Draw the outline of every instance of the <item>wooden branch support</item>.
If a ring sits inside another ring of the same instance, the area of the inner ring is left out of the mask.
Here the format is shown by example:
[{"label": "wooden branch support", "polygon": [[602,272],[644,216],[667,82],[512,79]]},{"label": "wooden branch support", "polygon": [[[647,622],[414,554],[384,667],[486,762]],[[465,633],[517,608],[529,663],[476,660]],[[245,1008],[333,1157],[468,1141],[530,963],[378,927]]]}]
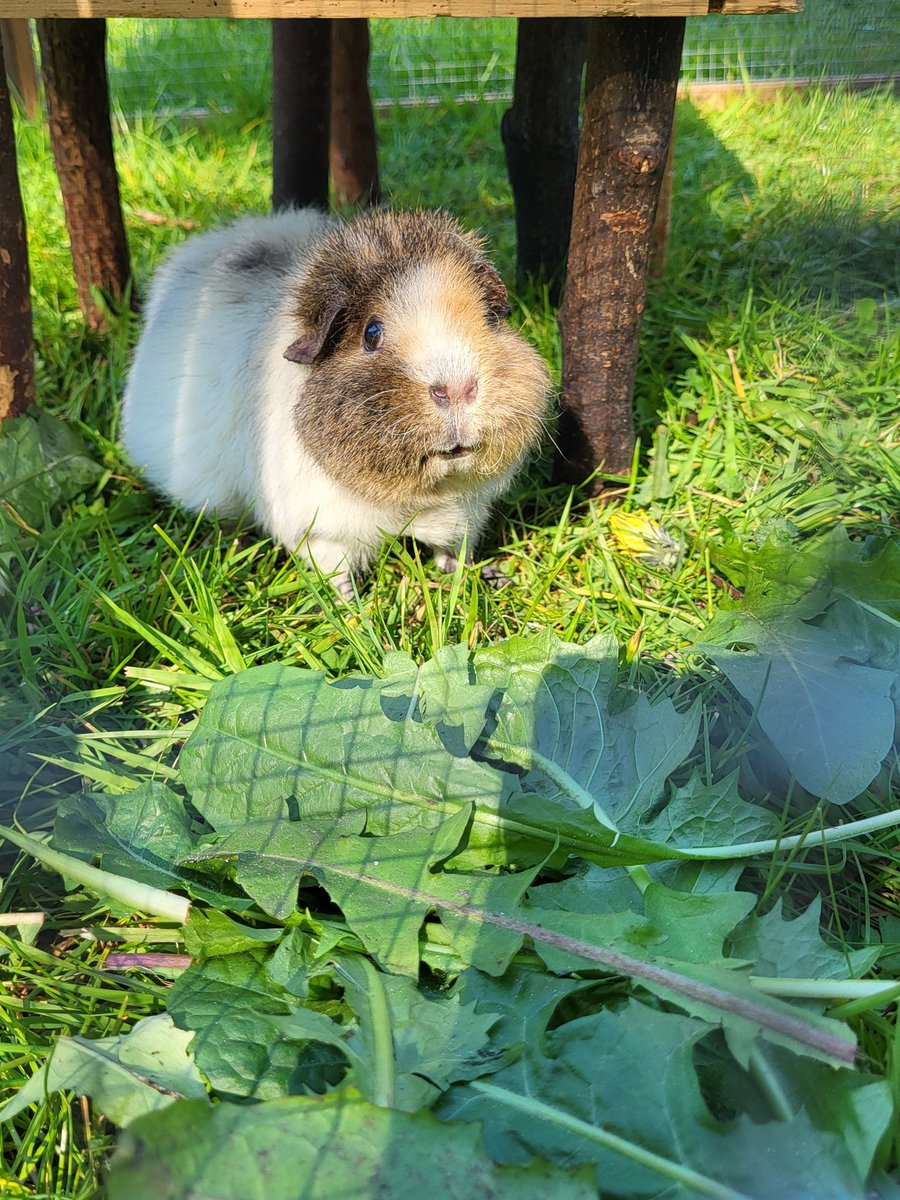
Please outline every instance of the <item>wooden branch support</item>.
[{"label": "wooden branch support", "polygon": [[513,102],[502,118],[501,130],[515,203],[519,283],[541,279],[549,284],[551,302],[558,303],[565,274],[578,155],[580,91],[587,44],[588,22],[580,18],[522,18],[518,21],[516,62]]},{"label": "wooden branch support", "polygon": [[368,80],[370,41],[368,19],[354,18],[332,22],[332,42],[330,156],[331,181],[335,202],[339,204],[362,205],[377,204],[380,198],[380,188],[375,120]]},{"label": "wooden branch support", "polygon": [[331,20],[284,19],[272,21],[273,121],[273,208],[312,206],[327,210],[329,203],[329,111],[331,64]]},{"label": "wooden branch support", "polygon": [[5,48],[6,70],[10,82],[21,106],[21,110],[29,120],[33,120],[38,116],[40,99],[36,67],[32,43],[30,23],[26,18],[13,20],[3,19],[0,23],[0,37]]},{"label": "wooden branch support", "polygon": [[50,19],[38,21],[42,74],[48,111],[51,142],[65,210],[78,298],[89,327],[100,330],[106,326],[106,299],[118,305],[129,293],[130,263],[113,148],[105,54],[106,20],[93,19]]},{"label": "wooden branch support", "polygon": [[611,474],[628,474],[634,447],[632,395],[654,220],[671,131],[685,24],[682,18],[593,18],[590,23],[586,90],[568,266],[568,281],[561,317],[563,353],[562,411],[559,434],[559,473],[570,482],[581,482],[599,467]]},{"label": "wooden branch support", "polygon": [[24,216],[17,174],[15,138],[11,102],[0,42],[0,420],[21,414],[34,399],[34,356],[29,274]]}]

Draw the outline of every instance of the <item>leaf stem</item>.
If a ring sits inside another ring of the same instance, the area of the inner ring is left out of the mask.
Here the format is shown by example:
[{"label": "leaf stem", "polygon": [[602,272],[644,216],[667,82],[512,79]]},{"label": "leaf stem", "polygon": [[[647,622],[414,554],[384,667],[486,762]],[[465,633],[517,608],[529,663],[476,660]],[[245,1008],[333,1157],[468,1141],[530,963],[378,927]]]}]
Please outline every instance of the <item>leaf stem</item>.
[{"label": "leaf stem", "polygon": [[[617,825],[605,812],[594,797],[565,771],[550,759],[528,746],[519,746],[489,738],[485,743],[485,748],[498,752],[503,759],[529,770],[535,770],[543,774],[582,809],[591,809],[599,823],[611,832],[618,835],[620,831]],[[644,865],[627,865],[626,870],[642,894],[654,880]]]},{"label": "leaf stem", "polygon": [[[708,983],[702,979],[662,964],[651,957],[637,958],[602,945],[596,945],[554,930],[551,924],[553,913],[540,912],[544,925],[454,901],[424,889],[393,881],[351,866],[327,861],[315,853],[287,855],[260,851],[230,851],[213,848],[191,856],[192,861],[227,859],[253,859],[260,862],[287,863],[300,870],[305,869],[329,886],[331,876],[352,880],[374,890],[418,903],[441,914],[446,911],[467,919],[521,934],[533,941],[599,964],[611,971],[672,992],[689,1000],[730,1013],[837,1062],[853,1063],[856,1050],[855,1040],[849,1031],[834,1032],[786,1006],[760,1003],[740,990],[729,990],[727,974],[719,983]],[[695,964],[677,964],[687,971],[696,972],[700,968]]]},{"label": "leaf stem", "polygon": [[[372,1103],[381,1108],[393,1108],[395,1104],[396,1078],[396,1064],[390,1012],[384,985],[384,976],[368,958],[359,956],[354,959],[354,964],[366,977],[366,998],[370,1009],[372,1036],[373,1089],[370,1098]],[[335,959],[334,964],[338,973],[344,973],[340,961]]]},{"label": "leaf stem", "polygon": [[600,1145],[630,1160],[711,1200],[750,1200],[747,1196],[696,1171],[645,1149],[637,1144],[529,1096],[523,1096],[492,1084],[475,1079],[469,1086],[497,1103],[516,1109],[538,1120],[546,1121]]},{"label": "leaf stem", "polygon": [[793,850],[801,847],[812,848],[834,844],[858,836],[900,824],[900,808],[838,826],[788,837],[716,847],[704,847],[678,848],[678,853],[689,859],[717,860],[747,857]]},{"label": "leaf stem", "polygon": [[834,1000],[854,1000],[862,998],[880,997],[883,992],[885,1004],[893,999],[900,989],[900,981],[889,979],[867,980],[830,980],[764,977],[750,975],[749,982],[765,993],[786,998]]},{"label": "leaf stem", "polygon": [[104,897],[108,897],[126,905],[135,911],[184,924],[188,917],[190,902],[182,896],[124,877],[101,870],[75,857],[56,851],[41,841],[9,827],[0,826],[0,835],[44,864]]},{"label": "leaf stem", "polygon": [[592,809],[599,823],[614,833],[620,832],[615,824],[599,806],[592,795],[559,766],[541,753],[529,746],[519,746],[489,738],[484,744],[485,749],[491,752],[495,752],[504,760],[529,770],[538,771],[549,779],[581,809],[588,810]]},{"label": "leaf stem", "polygon": [[750,1070],[758,1085],[768,1101],[776,1120],[787,1122],[793,1119],[796,1113],[778,1078],[776,1073],[761,1047],[757,1045],[751,1049],[749,1059]]}]

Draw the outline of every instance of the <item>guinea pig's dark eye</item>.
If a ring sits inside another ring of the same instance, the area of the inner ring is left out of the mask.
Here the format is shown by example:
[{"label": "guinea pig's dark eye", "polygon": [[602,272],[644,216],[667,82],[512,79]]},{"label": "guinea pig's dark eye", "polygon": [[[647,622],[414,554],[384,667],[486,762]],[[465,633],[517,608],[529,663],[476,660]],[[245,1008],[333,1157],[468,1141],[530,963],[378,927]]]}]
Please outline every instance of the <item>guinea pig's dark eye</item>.
[{"label": "guinea pig's dark eye", "polygon": [[383,342],[384,337],[383,326],[381,322],[376,320],[371,320],[367,325],[364,332],[363,341],[366,350],[370,351],[374,351],[380,348]]}]

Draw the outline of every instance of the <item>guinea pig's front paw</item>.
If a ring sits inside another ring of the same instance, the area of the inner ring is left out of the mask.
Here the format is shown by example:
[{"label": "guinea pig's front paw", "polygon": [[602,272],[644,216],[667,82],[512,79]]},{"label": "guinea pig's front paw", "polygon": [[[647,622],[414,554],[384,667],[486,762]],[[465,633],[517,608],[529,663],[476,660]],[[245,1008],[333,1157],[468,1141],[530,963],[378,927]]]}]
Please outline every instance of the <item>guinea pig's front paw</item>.
[{"label": "guinea pig's front paw", "polygon": [[[497,565],[488,563],[484,565],[479,572],[482,580],[490,586],[498,589],[506,586],[512,582]],[[450,574],[456,570],[459,564],[458,556],[448,551],[435,552],[434,561],[440,570]],[[468,566],[472,565],[471,554],[465,559]]]},{"label": "guinea pig's front paw", "polygon": [[455,572],[459,564],[459,557],[449,551],[440,551],[435,553],[434,558],[435,563],[439,570],[445,573],[451,573]]}]

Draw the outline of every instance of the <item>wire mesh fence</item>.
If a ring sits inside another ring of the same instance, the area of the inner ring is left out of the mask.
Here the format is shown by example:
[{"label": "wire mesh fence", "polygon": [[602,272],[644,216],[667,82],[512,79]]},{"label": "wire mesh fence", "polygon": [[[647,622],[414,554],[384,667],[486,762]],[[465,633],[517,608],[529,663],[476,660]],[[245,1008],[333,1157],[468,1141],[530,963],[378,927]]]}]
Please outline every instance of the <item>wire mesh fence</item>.
[{"label": "wire mesh fence", "polygon": [[[885,75],[897,73],[897,47],[900,42],[900,0],[806,0],[805,12],[765,17],[708,17],[689,21],[681,71],[684,81],[701,82]],[[270,85],[270,23],[238,20],[194,21],[120,19],[109,22],[109,65],[114,102],[127,114],[159,110],[182,112],[195,108],[253,113],[267,110]],[[424,103],[447,99],[507,98],[511,93],[515,58],[516,21],[509,19],[372,20],[371,88],[376,103]]]}]

